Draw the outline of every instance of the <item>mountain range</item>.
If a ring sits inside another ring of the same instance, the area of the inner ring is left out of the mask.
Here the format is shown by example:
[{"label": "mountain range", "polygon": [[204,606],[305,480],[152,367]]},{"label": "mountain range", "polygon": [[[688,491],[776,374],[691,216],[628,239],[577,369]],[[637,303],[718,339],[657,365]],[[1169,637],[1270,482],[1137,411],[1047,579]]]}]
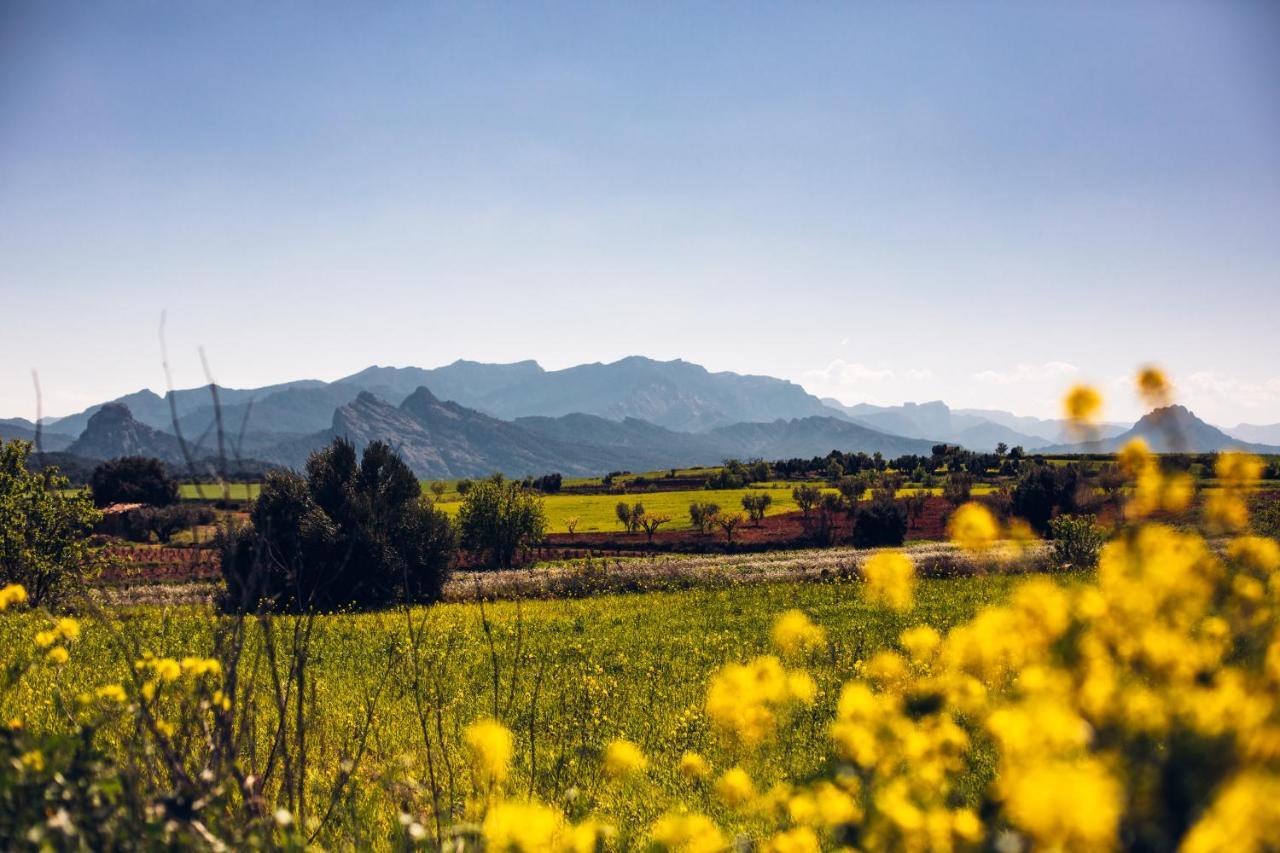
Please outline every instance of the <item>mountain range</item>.
[{"label": "mountain range", "polygon": [[[335,381],[301,380],[253,389],[216,388],[220,407],[214,409],[210,387],[172,391],[162,396],[146,389],[43,424],[43,447],[95,460],[137,452],[180,463],[178,431],[200,457],[215,451],[218,410],[230,456],[298,468],[310,452],[340,435],[362,444],[381,438],[395,446],[420,476],[442,478],[484,475],[498,469],[513,476],[554,471],[575,475],[716,463],[726,457],[784,458],[823,455],[829,450],[928,454],[935,443],[957,444],[976,450],[992,450],[997,444],[1066,452],[1116,447],[1132,434],[1164,434],[1158,422],[1101,425],[1089,445],[1073,445],[1064,421],[1032,418],[995,410],[953,409],[939,401],[888,407],[820,399],[794,383],[771,377],[711,371],[683,360],[661,361],[635,356],[607,364],[596,363],[549,371],[532,361],[492,364],[461,360],[436,369],[374,366]],[[1188,450],[1213,450],[1228,446],[1275,450],[1260,442],[1243,442],[1183,411],[1175,417],[1189,439]],[[35,424],[20,418],[0,420],[0,438],[33,438]]]}]

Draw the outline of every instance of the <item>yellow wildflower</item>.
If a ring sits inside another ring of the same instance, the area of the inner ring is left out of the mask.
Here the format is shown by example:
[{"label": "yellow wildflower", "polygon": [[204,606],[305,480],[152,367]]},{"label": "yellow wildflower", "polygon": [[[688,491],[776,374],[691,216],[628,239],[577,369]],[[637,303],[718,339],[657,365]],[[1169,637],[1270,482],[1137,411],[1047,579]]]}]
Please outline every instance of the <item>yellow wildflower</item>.
[{"label": "yellow wildflower", "polygon": [[727,805],[731,807],[740,807],[751,801],[755,795],[755,790],[751,778],[743,768],[735,766],[724,773],[717,781],[715,787],[717,796]]},{"label": "yellow wildflower", "polygon": [[1167,406],[1172,398],[1172,387],[1167,377],[1162,370],[1154,366],[1148,365],[1139,371],[1136,378],[1137,389],[1140,397],[1146,404],[1155,407]]},{"label": "yellow wildflower", "polygon": [[66,648],[61,646],[55,646],[46,653],[46,661],[51,664],[59,666],[68,662],[69,658],[69,654]]},{"label": "yellow wildflower", "polygon": [[650,838],[659,848],[676,853],[720,853],[728,848],[728,843],[721,832],[711,819],[700,813],[668,813],[659,818],[651,827]]},{"label": "yellow wildflower", "polygon": [[910,558],[902,552],[890,551],[876,554],[867,559],[862,568],[866,583],[866,593],[869,599],[899,611],[909,610],[912,605],[915,582],[915,568]]},{"label": "yellow wildflower", "polygon": [[1087,759],[1076,762],[1038,761],[1002,776],[1000,784],[1005,794],[1006,809],[1011,822],[1030,836],[1037,848],[1060,849],[1097,849],[1113,846],[1121,812],[1124,792],[1098,761]]},{"label": "yellow wildflower", "polygon": [[1096,420],[1101,411],[1103,401],[1101,395],[1095,388],[1085,385],[1077,385],[1070,390],[1064,399],[1064,413],[1067,419],[1077,424],[1090,424]]},{"label": "yellow wildflower", "polygon": [[98,688],[96,692],[97,697],[101,699],[119,704],[123,704],[127,699],[126,693],[122,686],[118,684],[107,684]]},{"label": "yellow wildflower", "polygon": [[65,617],[57,620],[54,631],[59,637],[68,642],[75,642],[80,636],[81,632],[81,628],[76,619]]},{"label": "yellow wildflower", "polygon": [[689,780],[703,780],[709,777],[711,773],[711,767],[708,761],[700,754],[687,750],[682,756],[678,765],[679,772]]},{"label": "yellow wildflower", "polygon": [[38,773],[45,769],[45,761],[43,753],[39,749],[26,752],[20,756],[19,761],[23,768],[30,771]]},{"label": "yellow wildflower", "polygon": [[615,739],[606,746],[604,761],[604,767],[606,774],[615,779],[631,777],[643,772],[648,767],[648,761],[638,746],[629,740],[623,739]]},{"label": "yellow wildflower", "polygon": [[902,647],[915,662],[926,662],[940,646],[942,639],[937,630],[927,625],[920,625],[903,632],[900,636],[900,643]]},{"label": "yellow wildflower", "polygon": [[1219,454],[1215,466],[1215,472],[1221,486],[1228,488],[1243,488],[1253,483],[1261,477],[1263,466],[1262,460],[1253,455],[1237,451],[1226,451]]},{"label": "yellow wildflower", "polygon": [[802,826],[777,833],[767,840],[761,849],[766,853],[818,853],[821,848],[816,834],[811,828]]},{"label": "yellow wildflower", "polygon": [[9,584],[0,589],[0,613],[12,606],[25,603],[28,598],[25,588],[19,584]]},{"label": "yellow wildflower", "polygon": [[822,646],[826,640],[825,630],[812,622],[806,614],[799,610],[794,609],[784,612],[775,622],[772,631],[772,639],[775,646],[787,657],[797,657]]},{"label": "yellow wildflower", "polygon": [[988,548],[1000,535],[999,525],[992,513],[982,504],[975,502],[968,502],[957,508],[948,522],[948,536],[954,542],[967,550],[976,551]]},{"label": "yellow wildflower", "polygon": [[555,808],[534,802],[503,801],[496,803],[488,810],[481,828],[486,850],[508,853],[539,853],[544,851],[561,849],[565,843],[566,823],[563,815]]},{"label": "yellow wildflower", "polygon": [[489,783],[502,783],[507,777],[514,749],[512,733],[500,723],[491,719],[481,719],[469,725],[464,732],[464,738],[471,760],[471,765],[477,776]]}]

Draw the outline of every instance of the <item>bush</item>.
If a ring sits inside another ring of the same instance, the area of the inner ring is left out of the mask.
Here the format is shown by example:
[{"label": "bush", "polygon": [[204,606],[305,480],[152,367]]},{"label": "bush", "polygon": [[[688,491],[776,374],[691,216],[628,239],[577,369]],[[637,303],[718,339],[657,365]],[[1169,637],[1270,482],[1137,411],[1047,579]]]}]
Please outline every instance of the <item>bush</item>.
[{"label": "bush", "polygon": [[200,525],[213,523],[216,519],[216,514],[209,507],[194,507],[170,506],[168,507],[144,507],[132,510],[125,515],[124,524],[124,534],[127,539],[136,542],[148,542],[153,534],[159,542],[166,543],[179,531]]},{"label": "bush", "polygon": [[490,479],[473,485],[465,497],[458,516],[463,547],[476,553],[485,554],[492,563],[504,567],[511,566],[521,551],[539,542],[544,536],[547,524],[542,499],[536,495],[523,491],[518,483]]},{"label": "bush", "polygon": [[1071,465],[1058,468],[1045,464],[1029,464],[1024,468],[1010,494],[1010,507],[1013,512],[1024,519],[1039,533],[1043,535],[1049,531],[1049,521],[1057,511],[1073,511],[1076,507],[1075,497],[1079,482],[1079,470],[1077,466]]},{"label": "bush", "polygon": [[0,443],[0,587],[10,584],[22,584],[33,603],[57,608],[73,588],[73,582],[93,569],[94,560],[86,538],[101,516],[84,492],[71,490],[69,482],[52,467],[38,473],[29,472],[25,465],[32,445],[22,441]]},{"label": "bush", "polygon": [[117,503],[141,503],[153,506],[169,506],[178,500],[178,483],[168,475],[162,463],[157,459],[138,456],[129,456],[108,461],[96,466],[90,477],[90,488],[95,506],[102,507]]},{"label": "bush", "polygon": [[1106,537],[1096,523],[1096,516],[1083,516],[1061,515],[1049,522],[1054,558],[1058,566],[1085,569],[1092,568],[1097,565],[1099,554]]},{"label": "bush", "polygon": [[906,507],[899,501],[876,500],[869,503],[858,511],[853,528],[853,543],[855,547],[863,548],[893,546],[899,546],[903,544],[908,527],[908,515]]},{"label": "bush", "polygon": [[251,514],[251,526],[231,532],[224,538],[222,568],[228,591],[228,604],[235,609],[252,609],[331,610],[343,607],[378,607],[404,601],[437,601],[457,551],[457,534],[448,516],[420,497],[420,485],[409,467],[383,442],[370,443],[357,464],[356,450],[347,440],[337,438],[331,446],[310,455],[305,477],[289,472],[272,472],[267,476]]}]

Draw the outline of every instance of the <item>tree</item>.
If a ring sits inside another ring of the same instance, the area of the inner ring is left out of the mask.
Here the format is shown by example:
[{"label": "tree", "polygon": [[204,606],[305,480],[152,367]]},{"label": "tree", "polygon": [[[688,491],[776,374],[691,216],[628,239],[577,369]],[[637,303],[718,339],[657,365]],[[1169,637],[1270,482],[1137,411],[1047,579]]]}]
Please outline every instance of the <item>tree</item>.
[{"label": "tree", "polygon": [[642,515],[638,522],[640,526],[646,534],[651,544],[655,534],[660,526],[670,521],[670,517],[665,515],[647,513]]},{"label": "tree", "polygon": [[943,496],[948,502],[957,507],[969,501],[974,480],[973,476],[965,472],[952,472],[948,476],[943,488]]},{"label": "tree", "polygon": [[741,504],[754,526],[758,527],[765,515],[768,508],[772,503],[771,495],[762,492],[755,494],[747,494],[742,497]]},{"label": "tree", "polygon": [[71,488],[71,483],[52,466],[40,472],[29,472],[25,464],[32,446],[23,440],[0,443],[0,587],[18,583],[25,588],[32,603],[52,607],[62,604],[76,582],[95,570],[94,551],[89,547],[88,535],[101,516],[87,495]]},{"label": "tree", "polygon": [[715,522],[722,530],[725,534],[726,539],[726,543],[731,544],[733,540],[733,536],[736,529],[742,523],[744,519],[743,515],[739,513],[731,514],[717,514],[715,517]]},{"label": "tree", "polygon": [[384,442],[369,443],[359,458],[352,443],[339,439],[309,456],[304,475],[282,471],[268,473],[251,513],[249,526],[232,532],[223,539],[222,571],[227,584],[226,606],[239,610],[271,609],[300,611],[328,611],[346,607],[380,607],[404,601],[437,601],[457,552],[457,533],[450,517],[422,497],[418,479],[399,456]]},{"label": "tree", "polygon": [[459,521],[463,547],[476,552],[487,554],[492,563],[504,567],[512,566],[519,552],[541,541],[547,527],[542,498],[524,490],[515,482],[501,482],[491,479],[473,485],[468,493],[459,512]]},{"label": "tree", "polygon": [[1008,451],[1008,445],[1004,442],[998,442],[995,448],[995,454],[999,457],[1003,457]]},{"label": "tree", "polygon": [[862,475],[848,475],[841,478],[837,484],[837,488],[848,505],[855,508],[857,503],[861,498],[866,489],[866,478]]},{"label": "tree", "polygon": [[907,509],[898,501],[874,500],[860,510],[855,521],[853,531],[853,543],[855,547],[864,548],[902,545],[908,526]]},{"label": "tree", "polygon": [[792,496],[803,515],[808,518],[823,493],[819,487],[809,484],[802,484],[792,489]]},{"label": "tree", "polygon": [[923,490],[919,490],[910,495],[906,500],[906,506],[910,523],[917,524],[924,513],[930,496],[928,492]]},{"label": "tree", "polygon": [[624,501],[619,501],[615,506],[615,515],[617,520],[622,527],[630,532],[631,526],[631,508],[629,504]]},{"label": "tree", "polygon": [[139,456],[127,456],[101,463],[93,471],[90,477],[90,488],[95,506],[102,507],[117,503],[140,503],[156,506],[168,506],[178,501],[178,483],[168,475],[159,459]]},{"label": "tree", "polygon": [[580,521],[579,517],[574,516],[565,519],[564,522],[567,532],[571,535],[575,534]]},{"label": "tree", "polygon": [[825,477],[828,482],[834,484],[838,482],[844,474],[845,470],[842,464],[837,460],[833,458],[828,463],[825,470]]},{"label": "tree", "polygon": [[817,506],[816,523],[814,527],[814,537],[818,543],[825,546],[833,543],[837,537],[837,517],[842,513],[856,512],[856,503],[853,510],[840,493],[824,492],[820,496]]},{"label": "tree", "polygon": [[430,484],[430,489],[434,496],[438,500],[446,493],[446,483],[439,481],[435,481]]},{"label": "tree", "polygon": [[1043,535],[1049,531],[1049,521],[1057,511],[1071,512],[1076,509],[1076,493],[1080,485],[1080,471],[1077,465],[1069,465],[1059,468],[1046,464],[1026,463],[1010,494],[1010,510],[1025,520],[1039,533]]},{"label": "tree", "polygon": [[720,506],[712,502],[695,502],[690,503],[689,511],[691,526],[697,529],[701,534],[706,534],[714,524],[714,520],[720,511]]}]

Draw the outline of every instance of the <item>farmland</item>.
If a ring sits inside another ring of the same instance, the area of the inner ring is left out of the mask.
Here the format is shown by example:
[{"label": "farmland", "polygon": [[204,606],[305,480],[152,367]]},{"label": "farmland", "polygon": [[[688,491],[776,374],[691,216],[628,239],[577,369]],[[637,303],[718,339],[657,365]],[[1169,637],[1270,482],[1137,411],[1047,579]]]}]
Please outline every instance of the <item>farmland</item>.
[{"label": "farmland", "polygon": [[[826,729],[838,688],[875,650],[893,645],[902,629],[922,622],[945,629],[1008,594],[1009,578],[923,580],[914,611],[900,615],[865,603],[858,582],[772,583],[585,599],[491,604],[484,610],[495,638],[499,716],[518,733],[512,787],[557,802],[572,788],[578,791],[577,809],[610,814],[624,833],[649,824],[663,809],[681,803],[705,809],[734,826],[742,819],[715,802],[708,789],[692,787],[676,773],[676,764],[685,749],[701,750],[719,767],[734,758],[718,746],[701,711],[708,674],[726,662],[744,660],[767,649],[771,620],[787,608],[801,608],[828,629],[832,644],[811,669],[820,691],[815,707],[798,717],[778,750],[757,771],[762,785],[819,771],[830,744]],[[351,709],[362,707],[390,665],[399,676],[407,673],[404,613],[394,612],[321,617],[315,641],[316,731],[331,733],[315,741],[312,757],[320,784],[335,771],[341,740],[352,727]],[[425,666],[438,675],[446,745],[455,765],[462,765],[461,726],[494,710],[495,677],[478,604],[447,604],[414,614],[426,619]],[[399,677],[377,705],[377,746],[360,765],[361,795],[353,816],[373,840],[394,836],[396,807],[383,780],[425,773],[419,723],[406,679]],[[129,664],[113,646],[105,626],[89,621],[69,663],[61,671],[35,671],[4,699],[4,718],[20,718],[29,727],[63,726],[50,695],[72,696],[109,680],[126,680]],[[176,656],[210,653],[212,618],[206,607],[120,610],[110,618],[143,650]],[[609,739],[622,735],[634,739],[650,758],[651,771],[639,788],[607,782],[598,773],[599,755]],[[26,645],[41,621],[34,616],[0,620],[0,645],[10,649]],[[971,802],[991,769],[979,763],[963,792]],[[107,742],[119,744],[125,733],[107,730]],[[459,778],[461,799],[470,782]]]}]

